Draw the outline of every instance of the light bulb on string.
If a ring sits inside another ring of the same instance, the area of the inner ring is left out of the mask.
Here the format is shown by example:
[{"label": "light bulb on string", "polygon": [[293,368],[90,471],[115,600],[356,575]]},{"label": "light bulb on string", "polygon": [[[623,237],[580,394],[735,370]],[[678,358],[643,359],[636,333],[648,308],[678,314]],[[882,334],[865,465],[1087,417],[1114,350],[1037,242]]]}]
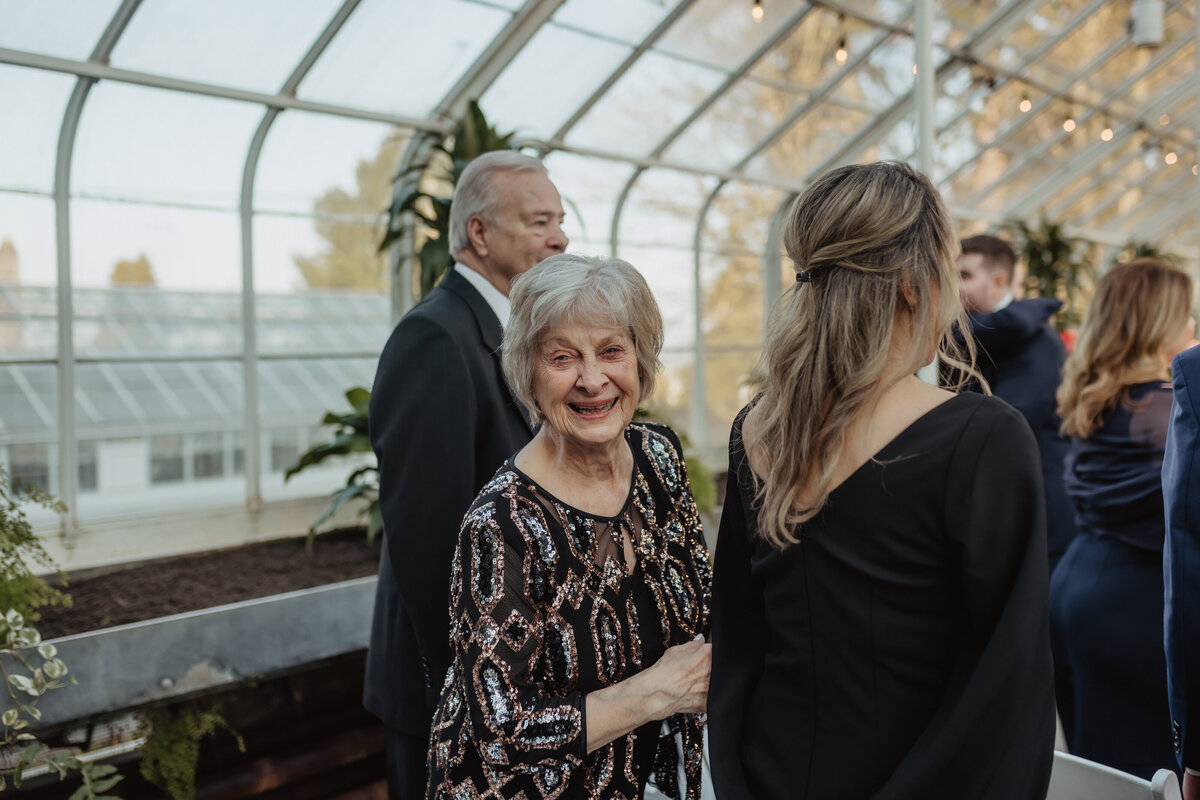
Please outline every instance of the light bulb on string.
[{"label": "light bulb on string", "polygon": [[1168,113],[1164,113],[1159,116],[1158,120],[1159,126],[1166,126],[1170,124],[1171,118]]},{"label": "light bulb on string", "polygon": [[1106,119],[1105,121],[1105,125],[1100,134],[1100,139],[1105,142],[1111,141],[1114,137],[1114,132],[1110,121]]},{"label": "light bulb on string", "polygon": [[1177,163],[1178,158],[1177,154],[1173,151],[1168,151],[1164,156],[1164,161],[1169,167]]},{"label": "light bulb on string", "polygon": [[1063,121],[1062,126],[1064,132],[1069,133],[1073,132],[1076,128],[1076,122],[1072,116],[1068,115]]},{"label": "light bulb on string", "polygon": [[839,65],[844,65],[848,59],[848,52],[846,46],[846,41],[844,37],[839,42],[834,58]]},{"label": "light bulb on string", "polygon": [[761,23],[766,15],[761,0],[755,0],[751,12],[751,17],[755,23]]},{"label": "light bulb on string", "polygon": [[1191,170],[1193,175],[1200,175],[1200,165],[1194,164],[1193,165]]},{"label": "light bulb on string", "polygon": [[1023,113],[1028,113],[1032,108],[1032,103],[1028,95],[1029,94],[1024,94],[1019,104],[1019,110]]}]

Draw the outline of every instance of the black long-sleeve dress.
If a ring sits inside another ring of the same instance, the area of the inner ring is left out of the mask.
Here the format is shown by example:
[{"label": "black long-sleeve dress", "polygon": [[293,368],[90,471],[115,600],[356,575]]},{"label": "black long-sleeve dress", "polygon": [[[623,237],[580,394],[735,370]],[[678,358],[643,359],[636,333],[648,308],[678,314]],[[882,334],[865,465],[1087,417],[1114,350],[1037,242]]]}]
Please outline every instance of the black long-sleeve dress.
[{"label": "black long-sleeve dress", "polygon": [[1048,630],[1044,515],[1038,451],[1026,421],[1014,409],[994,398],[962,393],[921,416],[832,492],[823,511],[802,526],[800,543],[781,550],[757,536],[755,480],[743,451],[741,433],[745,409],[735,423],[730,448],[730,484],[717,542],[713,606],[713,672],[708,706],[713,779],[719,800],[794,798],[982,798],[1043,800],[1048,784],[1054,737],[1054,712]]},{"label": "black long-sleeve dress", "polygon": [[[451,574],[451,661],[433,724],[428,761],[430,799],[491,798],[632,800],[640,797],[653,770],[671,796],[679,796],[676,739],[660,737],[661,723],[650,723],[588,754],[585,695],[618,682],[654,664],[669,646],[686,643],[707,630],[711,575],[708,553],[677,437],[665,426],[638,422],[627,427],[626,438],[635,459],[631,487],[624,509],[615,518],[588,514],[553,497],[508,460],[482,490],[464,519]],[[671,719],[671,729],[682,736],[687,798],[699,798],[702,746],[700,722],[690,714]],[[631,537],[637,560],[631,573],[624,564],[623,537]]]},{"label": "black long-sleeve dress", "polygon": [[1163,552],[1165,525],[1161,472],[1172,402],[1171,384],[1156,381],[1134,385],[1088,439],[1073,439],[1067,461],[1066,488],[1076,512],[1079,531],[1051,578],[1051,631],[1060,711],[1072,753],[1150,779],[1158,768],[1175,768],[1168,706],[1163,622],[1164,606]]}]

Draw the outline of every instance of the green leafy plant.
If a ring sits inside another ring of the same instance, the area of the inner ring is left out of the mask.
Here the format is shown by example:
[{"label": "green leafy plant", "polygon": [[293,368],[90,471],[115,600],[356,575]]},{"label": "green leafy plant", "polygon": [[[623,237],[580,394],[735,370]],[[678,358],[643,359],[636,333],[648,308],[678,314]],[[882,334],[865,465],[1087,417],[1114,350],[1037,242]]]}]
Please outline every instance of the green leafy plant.
[{"label": "green leafy plant", "polygon": [[52,643],[42,643],[39,632],[16,609],[10,609],[0,620],[3,643],[0,647],[0,673],[9,699],[1,716],[0,748],[16,757],[0,768],[0,791],[7,789],[10,783],[15,790],[21,788],[26,770],[37,767],[47,767],[63,779],[73,772],[79,774],[82,784],[70,795],[70,800],[118,800],[115,795],[105,794],[123,779],[113,766],[81,760],[73,751],[50,749],[29,730],[42,716],[36,704],[45,693],[77,683]]},{"label": "green leafy plant", "polygon": [[146,780],[166,792],[175,800],[192,800],[195,795],[195,779],[201,741],[223,729],[234,737],[241,752],[245,752],[245,741],[227,722],[216,705],[204,707],[197,704],[187,704],[174,708],[157,708],[145,713],[142,723],[149,731],[141,756],[140,771]]},{"label": "green leafy plant", "polygon": [[[353,387],[344,393],[352,409],[349,413],[326,412],[322,425],[334,426],[335,430],[332,440],[313,447],[301,455],[296,463],[285,472],[285,481],[308,467],[321,463],[331,457],[373,452],[368,433],[368,417],[370,391],[362,387]],[[334,515],[342,505],[351,500],[360,499],[368,502],[362,513],[366,516],[368,541],[372,543],[382,529],[382,519],[378,498],[379,487],[378,468],[372,465],[358,467],[350,473],[345,486],[334,493],[329,508],[309,527],[309,546],[318,528]]]},{"label": "green leafy plant", "polygon": [[[13,609],[25,619],[34,620],[38,618],[36,609],[43,606],[70,605],[69,596],[51,586],[41,577],[33,572],[34,567],[52,571],[55,565],[34,532],[22,505],[29,503],[61,514],[66,512],[66,507],[50,494],[18,480],[13,480],[5,468],[0,465],[0,609]],[[65,576],[59,571],[58,578],[65,583]]]},{"label": "green leafy plant", "polygon": [[[414,165],[396,176],[392,201],[387,211],[387,226],[379,250],[384,250],[406,233],[406,212],[413,212],[426,238],[418,254],[420,263],[420,296],[424,298],[454,261],[449,246],[449,218],[453,189],[467,164],[482,153],[510,148],[514,132],[501,133],[489,123],[475,100],[468,103],[467,112],[452,134],[453,144],[449,146],[444,142],[434,146],[431,162]],[[431,183],[440,184],[450,190],[444,194],[435,194],[423,188]]]},{"label": "green leafy plant", "polygon": [[1043,218],[1035,227],[1020,219],[1009,224],[1016,234],[1018,254],[1025,260],[1026,270],[1023,286],[1026,294],[1061,299],[1064,305],[1055,318],[1060,330],[1078,325],[1082,318],[1084,302],[1083,289],[1094,273],[1086,242],[1067,236],[1062,225]]},{"label": "green leafy plant", "polygon": [[1110,267],[1139,258],[1152,258],[1165,260],[1178,264],[1178,258],[1175,254],[1164,252],[1152,243],[1135,241],[1131,240],[1122,248],[1114,252],[1110,261]]}]

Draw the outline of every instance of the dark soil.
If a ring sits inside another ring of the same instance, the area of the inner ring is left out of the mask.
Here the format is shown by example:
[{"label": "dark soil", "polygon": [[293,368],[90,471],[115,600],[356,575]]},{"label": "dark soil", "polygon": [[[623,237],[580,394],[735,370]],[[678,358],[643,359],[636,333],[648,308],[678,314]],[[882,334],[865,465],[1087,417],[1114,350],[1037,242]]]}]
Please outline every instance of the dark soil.
[{"label": "dark soil", "polygon": [[372,575],[378,571],[379,544],[368,545],[363,527],[326,532],[315,538],[311,555],[306,550],[304,537],[251,544],[240,547],[146,561],[128,565],[81,572],[70,576],[66,590],[74,600],[72,608],[40,608],[41,620],[36,624],[44,640],[53,638]]}]

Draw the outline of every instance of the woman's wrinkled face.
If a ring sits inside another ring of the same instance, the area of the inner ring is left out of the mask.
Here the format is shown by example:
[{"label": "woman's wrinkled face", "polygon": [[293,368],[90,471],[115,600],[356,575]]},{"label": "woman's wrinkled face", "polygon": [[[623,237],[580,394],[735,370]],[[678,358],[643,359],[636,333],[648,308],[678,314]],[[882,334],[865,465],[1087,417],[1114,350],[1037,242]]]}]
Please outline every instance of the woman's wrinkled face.
[{"label": "woman's wrinkled face", "polygon": [[587,447],[609,444],[622,438],[626,427],[632,419],[640,394],[636,349],[629,333],[618,329],[565,322],[552,330],[544,337],[532,392],[547,425],[555,432],[578,445]]}]

